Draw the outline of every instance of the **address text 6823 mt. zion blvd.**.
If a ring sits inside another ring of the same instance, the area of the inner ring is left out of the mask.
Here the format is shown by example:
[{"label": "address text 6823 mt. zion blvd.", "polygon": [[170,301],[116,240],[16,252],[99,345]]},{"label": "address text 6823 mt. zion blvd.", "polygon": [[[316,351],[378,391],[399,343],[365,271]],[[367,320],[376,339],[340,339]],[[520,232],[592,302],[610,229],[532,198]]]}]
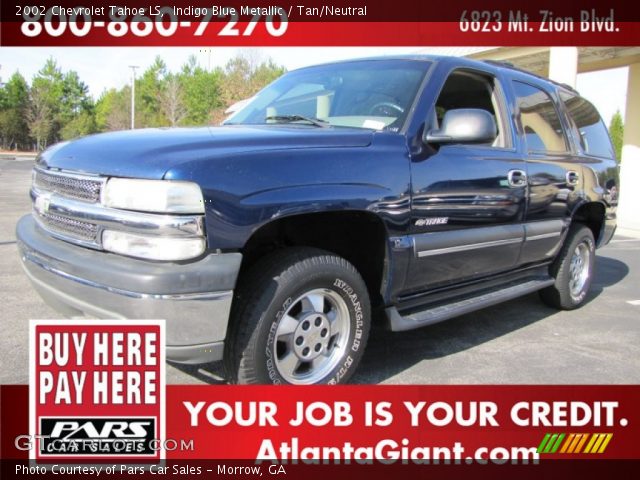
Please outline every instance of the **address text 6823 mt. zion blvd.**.
[{"label": "address text 6823 mt. zion blvd.", "polygon": [[520,10],[510,10],[506,11],[494,10],[465,10],[460,14],[459,27],[462,32],[510,32],[519,33],[534,32],[553,33],[576,32],[616,32],[620,29],[616,27],[614,9],[610,9],[606,11],[599,11],[595,9],[581,9],[578,16],[556,15],[552,10],[540,9],[535,16]]}]

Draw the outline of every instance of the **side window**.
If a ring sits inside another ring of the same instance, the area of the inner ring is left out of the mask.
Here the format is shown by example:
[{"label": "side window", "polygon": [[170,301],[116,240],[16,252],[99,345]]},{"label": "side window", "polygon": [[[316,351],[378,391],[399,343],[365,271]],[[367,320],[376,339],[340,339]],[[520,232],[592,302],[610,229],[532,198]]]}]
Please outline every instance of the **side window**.
[{"label": "side window", "polygon": [[441,124],[445,114],[448,110],[470,108],[486,110],[492,115],[496,123],[498,133],[495,139],[486,145],[497,147],[507,147],[511,146],[509,134],[501,115],[501,110],[499,101],[500,91],[496,80],[490,76],[464,70],[459,70],[450,74],[445,83],[436,102],[435,109],[431,123],[431,128],[438,128]]},{"label": "side window", "polygon": [[567,152],[567,147],[566,139],[558,113],[550,96],[541,89],[518,81],[513,81],[514,89],[519,110],[519,119],[526,140],[527,148],[530,152]]},{"label": "side window", "polygon": [[609,135],[603,121],[594,106],[583,98],[565,92],[561,92],[560,97],[564,104],[570,117],[577,128],[578,138],[577,140],[586,154],[601,157],[612,158],[615,156]]}]

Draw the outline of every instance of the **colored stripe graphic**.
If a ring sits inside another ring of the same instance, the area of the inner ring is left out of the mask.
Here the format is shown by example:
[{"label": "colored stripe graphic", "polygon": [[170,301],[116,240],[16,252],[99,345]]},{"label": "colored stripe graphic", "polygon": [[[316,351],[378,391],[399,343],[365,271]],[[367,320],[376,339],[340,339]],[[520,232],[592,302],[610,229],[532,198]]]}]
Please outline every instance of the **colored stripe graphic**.
[{"label": "colored stripe graphic", "polygon": [[588,434],[582,434],[581,438],[578,444],[577,444],[573,453],[580,453],[583,446],[589,436]]},{"label": "colored stripe graphic", "polygon": [[593,454],[598,453],[602,453],[606,447],[610,440],[613,434],[607,434],[603,433],[598,435],[594,443],[590,449],[585,453],[589,453]]},{"label": "colored stripe graphic", "polygon": [[608,433],[610,434],[606,434],[606,437],[597,453],[603,453],[607,447],[613,435],[612,433]]},{"label": "colored stripe graphic", "polygon": [[587,434],[575,434],[575,438],[574,439],[568,448],[567,452],[570,453],[577,453],[576,449],[578,445],[579,444],[584,441],[584,438],[586,438]]},{"label": "colored stripe graphic", "polygon": [[548,441],[551,436],[551,434],[547,433],[543,438],[537,449],[538,454],[539,453],[543,453],[544,452],[544,448]]},{"label": "colored stripe graphic", "polygon": [[598,434],[593,434],[591,437],[584,450],[584,453],[591,453],[591,449],[594,444],[599,436]]},{"label": "colored stripe graphic", "polygon": [[596,433],[592,434],[586,433],[573,433],[569,434],[561,433],[546,433],[537,449],[537,453],[544,453],[577,454],[581,453],[586,454],[600,454],[605,451],[613,435],[612,433]]},{"label": "colored stripe graphic", "polygon": [[549,453],[556,453],[561,444],[563,439],[565,438],[565,434],[563,433],[561,433],[558,437],[555,443],[552,448],[551,448]]},{"label": "colored stripe graphic", "polygon": [[551,449],[555,442],[558,436],[558,434],[552,434],[551,437],[547,443],[547,444],[544,450],[543,449],[543,453],[551,453]]},{"label": "colored stripe graphic", "polygon": [[567,453],[567,450],[574,440],[576,436],[576,434],[570,434],[567,438],[567,439],[563,445],[559,453]]}]

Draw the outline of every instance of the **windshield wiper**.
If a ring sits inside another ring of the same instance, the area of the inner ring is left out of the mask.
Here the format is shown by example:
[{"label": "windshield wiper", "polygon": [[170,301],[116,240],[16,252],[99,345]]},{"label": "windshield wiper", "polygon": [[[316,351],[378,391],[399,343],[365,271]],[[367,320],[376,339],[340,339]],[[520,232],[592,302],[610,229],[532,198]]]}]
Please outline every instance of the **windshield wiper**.
[{"label": "windshield wiper", "polygon": [[290,115],[278,115],[268,116],[264,119],[267,121],[271,120],[280,123],[290,123],[294,122],[303,121],[307,122],[315,126],[325,128],[329,126],[329,122],[320,119],[308,117],[296,114]]}]

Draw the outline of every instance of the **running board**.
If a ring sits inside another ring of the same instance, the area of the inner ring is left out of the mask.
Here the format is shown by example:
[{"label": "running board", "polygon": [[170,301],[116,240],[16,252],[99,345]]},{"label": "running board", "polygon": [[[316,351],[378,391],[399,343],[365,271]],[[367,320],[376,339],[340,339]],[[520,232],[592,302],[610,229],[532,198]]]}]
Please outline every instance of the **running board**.
[{"label": "running board", "polygon": [[531,280],[511,286],[480,295],[466,298],[456,302],[431,308],[425,310],[403,315],[399,313],[396,307],[388,307],[386,311],[390,326],[392,331],[406,331],[437,323],[458,316],[504,302],[536,291],[554,284],[554,280],[549,278]]}]

